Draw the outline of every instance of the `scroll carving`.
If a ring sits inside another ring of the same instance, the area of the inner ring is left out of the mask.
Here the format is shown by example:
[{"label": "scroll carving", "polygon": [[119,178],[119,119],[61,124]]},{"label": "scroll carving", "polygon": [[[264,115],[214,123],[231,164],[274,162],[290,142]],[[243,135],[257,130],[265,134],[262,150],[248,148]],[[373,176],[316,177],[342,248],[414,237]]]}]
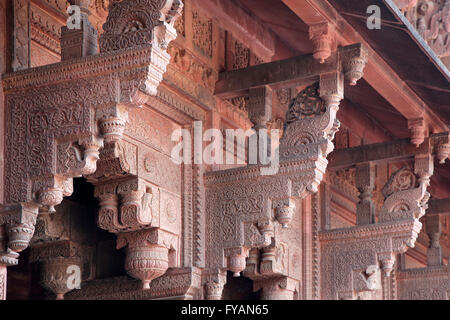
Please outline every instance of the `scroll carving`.
[{"label": "scroll carving", "polygon": [[[418,235],[422,227],[420,219],[425,213],[429,196],[427,190],[433,170],[433,156],[430,149],[428,154],[416,154],[414,171],[407,167],[402,168],[393,174],[383,189],[384,203],[378,215],[378,223],[320,232],[320,236],[322,244],[322,282],[324,286],[323,290],[325,299],[379,299],[383,296],[387,300],[390,296],[388,284],[395,266],[395,258],[399,253],[403,253],[410,247],[414,247]],[[382,285],[378,285],[380,278],[378,269],[382,271]],[[340,275],[333,279],[333,275]]]},{"label": "scroll carving", "polygon": [[[344,76],[340,71],[321,75],[319,81],[301,91],[290,103],[279,148],[280,156],[280,172],[272,176],[262,176],[259,171],[260,165],[256,165],[205,174],[207,221],[211,221],[207,228],[208,237],[207,241],[218,245],[207,252],[207,267],[229,270],[237,276],[244,270],[246,276],[258,281],[267,278],[289,277],[290,281],[299,282],[300,276],[295,267],[288,268],[288,264],[296,265],[295,251],[299,244],[294,234],[290,234],[290,225],[299,220],[295,201],[316,192],[325,172],[327,164],[326,156],[335,148],[332,142],[340,124],[336,117],[340,102],[343,98]],[[254,122],[254,129],[259,130],[266,127],[271,118],[271,100],[273,96],[272,91],[262,88],[250,88],[249,118]],[[282,286],[280,290],[268,291],[267,298],[294,297],[294,289],[288,284],[289,289]],[[256,112],[252,109],[254,104],[258,106]]]},{"label": "scroll carving", "polygon": [[395,0],[396,4],[405,14],[408,19],[438,56],[442,58],[448,67],[448,56],[450,53],[450,1],[446,0]]}]

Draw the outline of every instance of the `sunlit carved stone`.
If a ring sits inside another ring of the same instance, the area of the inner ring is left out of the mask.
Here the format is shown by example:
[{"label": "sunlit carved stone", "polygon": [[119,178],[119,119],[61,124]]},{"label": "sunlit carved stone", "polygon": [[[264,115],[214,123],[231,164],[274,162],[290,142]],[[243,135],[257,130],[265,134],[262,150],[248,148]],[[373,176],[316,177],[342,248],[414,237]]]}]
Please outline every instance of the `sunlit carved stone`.
[{"label": "sunlit carved stone", "polygon": [[345,77],[349,82],[351,86],[356,85],[358,80],[359,80],[363,77],[364,73],[363,71],[368,61],[368,54],[367,50],[363,47],[357,47],[353,48],[349,47],[343,52],[344,58],[344,67]]},{"label": "sunlit carved stone", "polygon": [[168,270],[168,249],[162,246],[152,245],[139,247],[137,246],[128,247],[125,262],[125,269],[129,275],[142,281],[143,285],[143,289],[149,289],[152,280],[161,276]]},{"label": "sunlit carved stone", "polygon": [[291,206],[284,206],[276,208],[275,213],[276,217],[278,221],[282,226],[283,228],[287,228],[293,217],[295,207]]},{"label": "sunlit carved stone", "polygon": [[439,161],[440,164],[444,164],[447,159],[449,158],[450,154],[450,144],[448,143],[444,143],[439,145],[436,147],[436,156]]},{"label": "sunlit carved stone", "polygon": [[7,226],[8,238],[8,247],[12,250],[16,252],[21,252],[27,248],[30,241],[33,235],[34,231],[34,226],[27,224],[21,224],[17,225]]},{"label": "sunlit carved stone", "polygon": [[102,131],[105,141],[105,143],[117,142],[118,141],[122,138],[124,129],[126,124],[125,121],[119,118],[107,118],[109,119],[102,120],[100,123],[100,127]]},{"label": "sunlit carved stone", "polygon": [[211,280],[211,281],[206,282],[205,287],[206,295],[206,299],[209,300],[221,300],[224,286],[224,284],[219,281],[215,281]]}]

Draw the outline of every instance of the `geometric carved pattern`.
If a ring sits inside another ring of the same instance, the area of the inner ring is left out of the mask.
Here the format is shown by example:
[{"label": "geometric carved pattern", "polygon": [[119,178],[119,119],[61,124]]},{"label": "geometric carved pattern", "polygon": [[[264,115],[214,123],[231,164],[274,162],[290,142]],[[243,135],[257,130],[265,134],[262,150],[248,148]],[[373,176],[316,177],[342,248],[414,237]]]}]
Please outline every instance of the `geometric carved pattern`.
[{"label": "geometric carved pattern", "polygon": [[[111,3],[105,31],[100,39],[103,54],[72,59],[68,57],[64,62],[5,75],[3,81],[6,104],[6,133],[5,204],[1,209],[0,226],[6,225],[8,249],[19,252],[26,248],[34,232],[38,210],[53,212],[54,206],[60,204],[64,196],[68,196],[73,192],[72,178],[92,174],[96,171],[99,149],[107,144],[106,152],[110,151],[114,153],[116,149],[110,147],[121,140],[126,122],[128,108],[140,106],[151,95],[155,95],[171,57],[166,51],[169,42],[177,36],[173,25],[183,6],[180,0],[137,1],[124,0]],[[28,1],[15,0],[16,13],[15,18],[16,33],[15,68],[19,69],[27,66],[26,55],[28,43],[27,32],[21,19],[28,16]],[[142,204],[148,203],[150,190],[133,190],[128,198],[122,199],[128,206],[121,215],[129,220],[142,219],[146,223],[149,217],[136,213],[137,205],[134,192],[147,194]],[[124,160],[123,165],[130,168],[129,158]],[[20,28],[25,28],[24,32],[17,32]],[[79,39],[85,39],[85,34]]]}]

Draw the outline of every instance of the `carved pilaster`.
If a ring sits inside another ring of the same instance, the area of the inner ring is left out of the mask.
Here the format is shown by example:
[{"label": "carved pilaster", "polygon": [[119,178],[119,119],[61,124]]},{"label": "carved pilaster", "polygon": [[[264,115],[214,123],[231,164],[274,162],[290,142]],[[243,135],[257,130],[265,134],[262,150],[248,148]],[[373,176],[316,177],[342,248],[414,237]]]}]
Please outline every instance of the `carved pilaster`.
[{"label": "carved pilaster", "polygon": [[440,219],[440,215],[430,215],[432,216],[426,215],[426,231],[430,239],[430,244],[427,250],[427,264],[430,268],[430,266],[442,266],[442,249],[440,243],[440,239],[442,228]]},{"label": "carved pilaster", "polygon": [[375,206],[372,200],[372,193],[374,189],[375,185],[375,166],[371,163],[364,163],[356,166],[356,186],[360,192],[360,201],[357,205],[357,225],[362,225],[371,224],[375,223]]}]

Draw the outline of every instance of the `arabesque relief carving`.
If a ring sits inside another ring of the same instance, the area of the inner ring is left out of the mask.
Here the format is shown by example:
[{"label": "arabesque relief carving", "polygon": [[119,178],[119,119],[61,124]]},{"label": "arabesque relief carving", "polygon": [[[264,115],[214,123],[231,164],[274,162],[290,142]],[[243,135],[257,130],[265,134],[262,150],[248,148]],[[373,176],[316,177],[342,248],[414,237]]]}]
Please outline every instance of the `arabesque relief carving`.
[{"label": "arabesque relief carving", "polygon": [[[419,220],[425,213],[430,195],[427,191],[434,168],[432,151],[430,146],[428,153],[415,155],[415,161],[414,170],[405,167],[393,173],[383,189],[384,203],[378,215],[378,221],[353,227],[324,231],[320,233],[322,248],[322,298],[327,299],[394,299],[395,289],[391,287],[391,279],[395,266],[397,254],[402,253],[414,246],[422,225]],[[378,272],[382,273],[380,278]]]},{"label": "arabesque relief carving", "polygon": [[[20,252],[26,248],[34,232],[38,212],[54,212],[54,207],[73,192],[72,181],[73,177],[88,176],[96,172],[100,151],[104,146],[116,143],[121,140],[130,108],[140,107],[150,95],[155,95],[170,58],[166,50],[168,45],[177,35],[173,25],[184,6],[180,0],[140,1],[123,0],[110,3],[108,16],[100,42],[100,54],[94,56],[92,51],[84,51],[83,47],[90,36],[89,31],[78,34],[80,47],[72,52],[63,62],[55,64],[8,74],[2,78],[6,102],[7,134],[5,180],[5,205],[1,208],[0,225],[6,225],[7,241],[7,251]],[[147,217],[138,208],[135,192],[141,192],[132,188],[131,193],[125,200],[126,205],[122,209],[127,219],[146,222]],[[89,9],[82,3],[76,2],[83,7],[84,14],[88,15]],[[64,53],[66,43],[61,44]],[[19,56],[21,65],[23,59]]]},{"label": "arabesque relief carving", "polygon": [[[294,299],[294,292],[299,292],[299,282],[301,278],[297,268],[287,267],[301,262],[295,262],[301,242],[295,235],[290,233],[290,224],[298,221],[296,201],[316,192],[325,172],[327,164],[326,156],[335,148],[332,142],[340,124],[336,117],[340,102],[343,97],[344,73],[337,72],[320,75],[320,81],[302,90],[290,103],[279,148],[280,162],[279,172],[274,175],[260,175],[261,165],[250,165],[246,167],[208,173],[205,177],[206,194],[207,232],[207,241],[219,245],[207,248],[207,268],[232,271],[235,277],[242,273],[255,281],[255,290],[263,289],[263,296],[268,299]],[[249,105],[249,117],[256,131],[266,128],[271,119],[273,92],[266,87],[250,88]],[[348,76],[349,81],[360,79],[356,76]]]}]

